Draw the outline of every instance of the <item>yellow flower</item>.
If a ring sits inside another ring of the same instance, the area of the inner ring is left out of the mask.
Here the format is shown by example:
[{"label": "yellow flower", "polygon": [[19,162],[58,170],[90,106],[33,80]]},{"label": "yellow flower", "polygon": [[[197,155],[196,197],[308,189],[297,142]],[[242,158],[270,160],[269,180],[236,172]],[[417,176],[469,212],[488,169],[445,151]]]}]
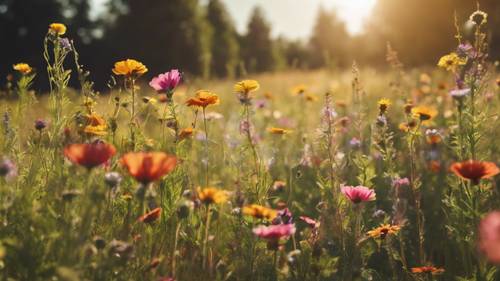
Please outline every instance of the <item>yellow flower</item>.
[{"label": "yellow flower", "polygon": [[270,127],[272,128],[268,128],[267,131],[273,134],[278,135],[284,135],[289,133],[293,131],[282,128],[274,127]]},{"label": "yellow flower", "polygon": [[412,113],[414,117],[419,119],[422,121],[426,121],[430,120],[435,117],[438,113],[436,109],[426,106],[418,106],[412,108]]},{"label": "yellow flower", "polygon": [[244,94],[248,94],[255,91],[259,89],[260,86],[258,82],[254,80],[244,80],[239,82],[234,85],[234,91],[237,93]]},{"label": "yellow flower", "polygon": [[300,95],[304,94],[307,90],[307,88],[304,84],[300,84],[292,88],[292,94],[295,95]]},{"label": "yellow flower", "polygon": [[456,53],[453,52],[440,58],[438,65],[439,67],[444,68],[448,71],[455,71],[458,66],[465,65],[468,59],[464,58],[460,58]]},{"label": "yellow flower", "polygon": [[107,134],[107,126],[106,122],[102,117],[95,113],[91,113],[93,114],[86,115],[87,123],[87,124],[84,128],[83,132],[91,135],[102,136]]},{"label": "yellow flower", "polygon": [[373,238],[377,238],[384,239],[387,235],[396,234],[398,233],[401,227],[397,225],[383,224],[382,225],[374,229],[367,232],[368,235]]},{"label": "yellow flower", "polygon": [[189,106],[201,107],[205,108],[209,105],[216,105],[220,103],[219,97],[215,94],[209,91],[205,90],[199,90],[198,92],[197,90],[195,97],[191,98],[189,98],[185,103]]},{"label": "yellow flower", "polygon": [[392,103],[389,99],[385,98],[383,98],[378,101],[378,103],[380,112],[382,112],[382,113],[386,111]]},{"label": "yellow flower", "polygon": [[198,197],[200,201],[206,204],[221,204],[227,201],[228,197],[227,192],[213,187],[208,187],[201,189],[199,186],[198,191]]},{"label": "yellow flower", "polygon": [[53,23],[49,25],[49,32],[50,32],[56,35],[63,35],[65,34],[67,29],[65,25],[61,23]]},{"label": "yellow flower", "polygon": [[13,64],[13,69],[19,72],[24,75],[26,75],[32,72],[32,67],[25,63],[19,63],[14,65]]},{"label": "yellow flower", "polygon": [[273,220],[278,214],[277,210],[271,209],[260,205],[254,204],[250,204],[252,205],[244,206],[242,211],[244,215],[248,215],[253,217],[259,219]]},{"label": "yellow flower", "polygon": [[119,75],[130,77],[135,76],[140,76],[147,72],[148,70],[145,65],[138,61],[133,59],[125,59],[127,60],[120,61],[115,63],[113,70],[112,70],[114,74]]}]

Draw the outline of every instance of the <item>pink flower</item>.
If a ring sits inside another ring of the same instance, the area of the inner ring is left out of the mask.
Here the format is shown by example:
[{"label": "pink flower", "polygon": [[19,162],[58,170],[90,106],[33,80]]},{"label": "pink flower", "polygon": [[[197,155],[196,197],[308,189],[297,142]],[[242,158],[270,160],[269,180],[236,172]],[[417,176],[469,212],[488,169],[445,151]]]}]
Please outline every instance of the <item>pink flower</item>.
[{"label": "pink flower", "polygon": [[500,264],[500,211],[491,212],[482,219],[479,226],[479,248],[486,256],[489,261],[496,264]]},{"label": "pink flower", "polygon": [[157,91],[160,92],[170,92],[178,86],[181,80],[181,73],[176,69],[174,69],[170,71],[160,75],[154,78],[150,81],[149,85]]},{"label": "pink flower", "polygon": [[304,221],[309,227],[314,228],[318,228],[320,226],[320,222],[313,219],[309,217],[305,216],[299,216],[300,220]]},{"label": "pink flower", "polygon": [[376,199],[376,196],[375,191],[369,188],[362,186],[342,186],[341,188],[341,192],[350,200],[354,203],[356,204],[367,201],[372,201]]},{"label": "pink flower", "polygon": [[259,237],[265,239],[274,240],[278,240],[281,238],[289,237],[295,233],[296,229],[294,224],[280,224],[278,225],[263,226],[263,225],[257,227],[253,229],[253,233]]}]

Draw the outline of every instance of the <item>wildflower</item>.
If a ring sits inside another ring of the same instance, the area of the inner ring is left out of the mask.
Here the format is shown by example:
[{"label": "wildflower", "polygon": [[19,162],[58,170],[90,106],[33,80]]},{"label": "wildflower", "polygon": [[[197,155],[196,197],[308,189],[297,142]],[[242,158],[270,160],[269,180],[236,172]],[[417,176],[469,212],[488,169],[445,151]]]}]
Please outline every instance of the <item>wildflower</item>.
[{"label": "wildflower", "polygon": [[280,180],[273,182],[273,190],[278,191],[283,191],[286,186],[286,182],[282,181],[278,181]]},{"label": "wildflower", "polygon": [[45,128],[47,127],[47,122],[45,120],[41,119],[37,119],[36,121],[35,119],[34,125],[35,129],[39,131],[41,131]]},{"label": "wildflower", "polygon": [[405,177],[406,178],[400,178],[398,177],[392,180],[392,186],[395,188],[399,188],[403,186],[408,186],[410,183],[409,179]]},{"label": "wildflower", "polygon": [[163,152],[129,152],[120,159],[121,164],[125,167],[131,176],[135,178],[139,182],[146,184],[156,181],[173,171],[177,163],[177,157],[169,155]]},{"label": "wildflower", "polygon": [[7,158],[3,157],[0,161],[0,176],[8,178],[15,177],[17,174],[17,169],[15,164],[14,163],[14,162]]},{"label": "wildflower", "polygon": [[412,273],[419,274],[428,274],[437,275],[443,273],[445,270],[442,268],[437,268],[433,266],[423,266],[419,267],[415,267],[411,268]]},{"label": "wildflower", "polygon": [[412,108],[412,113],[414,117],[420,119],[421,121],[425,121],[430,120],[435,117],[438,113],[436,109],[430,107],[424,106],[418,106]]},{"label": "wildflower", "polygon": [[198,199],[203,203],[208,204],[206,205],[213,204],[222,204],[226,202],[228,198],[227,193],[226,191],[217,189],[218,188],[211,187],[207,187],[202,189],[198,187]]},{"label": "wildflower", "polygon": [[170,93],[180,84],[182,77],[180,72],[176,69],[173,69],[169,71],[154,78],[150,81],[149,85],[158,92],[161,93]]},{"label": "wildflower", "polygon": [[436,144],[441,142],[442,140],[441,134],[440,134],[438,130],[434,129],[427,129],[425,133],[427,142],[430,144]]},{"label": "wildflower", "polygon": [[474,184],[479,184],[480,179],[490,178],[500,173],[500,169],[496,165],[496,164],[492,162],[488,162],[473,160],[466,160],[468,161],[453,163],[450,168],[450,169],[454,174],[463,179],[471,181]]},{"label": "wildflower", "polygon": [[467,58],[462,58],[457,55],[457,53],[453,52],[440,58],[438,65],[439,67],[444,68],[448,71],[455,71],[458,66],[461,66],[466,64],[467,60]]},{"label": "wildflower", "polygon": [[449,92],[450,96],[456,100],[462,100],[462,99],[470,94],[471,90],[470,88],[466,88],[464,89],[456,89],[452,90]]},{"label": "wildflower", "polygon": [[13,69],[24,75],[30,74],[31,73],[33,69],[32,68],[29,64],[25,63],[18,63],[14,65],[13,64]]},{"label": "wildflower", "polygon": [[476,57],[477,57],[477,53],[474,48],[471,44],[467,42],[467,43],[458,44],[460,45],[457,48],[457,54],[461,57],[467,57],[472,59]]},{"label": "wildflower", "polygon": [[234,85],[234,92],[240,94],[247,95],[250,93],[258,90],[260,86],[258,82],[254,80],[244,80],[239,82]]},{"label": "wildflower", "polygon": [[399,124],[398,128],[403,132],[408,132],[416,126],[416,123],[412,121],[408,122],[410,123],[404,122]]},{"label": "wildflower", "polygon": [[115,75],[119,75],[129,77],[138,77],[146,73],[148,70],[145,65],[138,61],[133,59],[125,59],[127,60],[120,61],[115,63],[113,70],[112,70]]},{"label": "wildflower", "polygon": [[389,99],[385,98],[383,98],[378,101],[378,105],[379,107],[380,113],[385,113],[386,111],[392,103]]},{"label": "wildflower", "polygon": [[478,247],[481,252],[486,256],[489,261],[495,264],[500,264],[500,232],[498,231],[500,228],[500,211],[493,211],[486,215],[481,221],[479,225],[479,236]]},{"label": "wildflower", "polygon": [[292,214],[288,208],[286,208],[286,203],[284,202],[278,202],[278,207],[283,209],[278,211],[278,215],[276,216],[272,222],[272,224],[276,225],[281,224],[291,224],[293,219],[293,218]]},{"label": "wildflower", "polygon": [[179,134],[179,139],[181,140],[189,138],[192,136],[194,131],[192,127],[188,127],[183,129],[182,129]]},{"label": "wildflower", "polygon": [[361,142],[358,138],[354,137],[349,141],[349,146],[354,149],[357,149],[361,147]]},{"label": "wildflower", "polygon": [[155,221],[161,216],[162,208],[156,208],[151,211],[139,217],[138,220],[139,222],[150,223],[154,222]]},{"label": "wildflower", "polygon": [[272,128],[268,128],[267,131],[273,134],[278,135],[284,135],[289,133],[293,131],[282,128],[274,127],[270,127]]},{"label": "wildflower", "polygon": [[277,225],[263,226],[262,225],[257,227],[253,229],[253,233],[257,236],[264,239],[273,240],[278,240],[282,238],[286,238],[294,234],[296,230],[296,229],[294,224],[281,224]]},{"label": "wildflower", "polygon": [[242,211],[244,215],[248,215],[253,217],[259,219],[273,220],[278,214],[278,211],[259,205],[255,204],[251,204],[253,205],[244,206]]},{"label": "wildflower", "polygon": [[72,45],[71,41],[67,38],[59,38],[59,42],[62,47],[65,51],[71,51],[72,49]]},{"label": "wildflower", "polygon": [[374,190],[363,186],[342,186],[341,188],[341,192],[352,202],[356,204],[363,202],[369,201],[373,201],[376,199],[376,195]]},{"label": "wildflower", "polygon": [[97,114],[94,113],[86,115],[87,122],[87,126],[84,127],[83,132],[84,132],[91,135],[102,136],[107,134],[107,128],[106,121],[100,116]]},{"label": "wildflower", "polygon": [[320,222],[313,219],[309,217],[305,216],[300,216],[299,219],[306,223],[308,226],[314,229],[315,229],[319,228],[320,224]]},{"label": "wildflower", "polygon": [[105,174],[104,179],[105,182],[108,186],[113,188],[118,186],[121,182],[122,180],[122,176],[117,172],[109,172]]},{"label": "wildflower", "polygon": [[216,105],[220,103],[220,101],[219,97],[215,94],[207,90],[200,90],[196,92],[195,97],[189,98],[186,102],[187,106],[192,106],[205,108],[210,105]]},{"label": "wildflower", "polygon": [[477,25],[482,25],[487,23],[487,13],[486,13],[482,11],[478,10],[476,11],[470,15],[469,20]]},{"label": "wildflower", "polygon": [[387,235],[397,234],[400,230],[400,226],[397,225],[383,224],[378,227],[374,229],[367,232],[367,233],[370,237],[375,238],[386,239],[384,238],[388,236]]},{"label": "wildflower", "polygon": [[53,23],[49,25],[49,32],[55,35],[56,35],[60,36],[65,34],[67,29],[65,25],[61,23]]},{"label": "wildflower", "polygon": [[64,149],[64,154],[70,161],[74,163],[85,167],[89,169],[99,166],[105,163],[116,153],[116,149],[113,145],[102,142],[93,142],[95,143],[73,144],[68,145]]},{"label": "wildflower", "polygon": [[296,95],[301,95],[305,93],[307,90],[307,86],[303,85],[305,84],[299,84],[301,85],[296,85],[296,86],[292,88],[292,94],[298,96]]}]

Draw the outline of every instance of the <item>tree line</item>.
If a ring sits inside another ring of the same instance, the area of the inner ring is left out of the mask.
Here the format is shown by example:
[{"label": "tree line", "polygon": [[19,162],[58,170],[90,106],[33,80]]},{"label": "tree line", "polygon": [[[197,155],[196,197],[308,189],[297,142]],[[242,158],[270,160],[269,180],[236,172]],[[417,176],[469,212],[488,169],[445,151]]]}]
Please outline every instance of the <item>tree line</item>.
[{"label": "tree line", "polygon": [[[69,37],[73,38],[86,68],[92,70],[92,77],[102,87],[109,77],[112,65],[115,61],[125,58],[135,58],[146,63],[151,73],[158,73],[174,67],[181,69],[189,75],[206,78],[243,76],[249,73],[265,72],[290,68],[309,69],[324,67],[347,67],[355,60],[362,64],[378,66],[384,65],[385,47],[388,41],[398,51],[404,63],[411,65],[434,64],[437,58],[456,44],[454,18],[455,12],[461,28],[471,12],[477,8],[477,2],[470,0],[378,0],[372,16],[366,24],[363,35],[350,36],[343,22],[339,20],[334,12],[320,7],[311,38],[293,41],[282,37],[271,38],[272,27],[261,8],[255,7],[248,22],[246,33],[241,34],[236,31],[233,20],[221,0],[210,0],[205,5],[196,0],[108,0],[105,11],[96,17],[91,8],[91,0],[0,0],[0,73],[3,77],[11,71],[11,65],[22,60],[36,67],[41,75],[45,72],[42,54],[43,38],[50,22],[62,22],[68,26]],[[500,29],[494,29],[500,22],[500,3],[496,0],[480,0],[480,8],[489,14],[491,56],[496,60],[500,54]],[[464,38],[470,35],[465,28]]]}]

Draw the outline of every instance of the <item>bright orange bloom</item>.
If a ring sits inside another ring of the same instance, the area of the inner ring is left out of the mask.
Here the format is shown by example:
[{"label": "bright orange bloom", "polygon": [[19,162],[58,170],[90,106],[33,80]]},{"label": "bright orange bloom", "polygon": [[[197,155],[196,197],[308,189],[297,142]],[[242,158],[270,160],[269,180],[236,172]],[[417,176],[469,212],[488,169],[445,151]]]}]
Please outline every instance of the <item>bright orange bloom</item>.
[{"label": "bright orange bloom", "polygon": [[183,129],[182,129],[179,134],[179,139],[184,139],[188,138],[192,136],[194,130],[192,129],[194,128],[188,127]]},{"label": "bright orange bloom", "polygon": [[487,162],[472,160],[468,160],[468,161],[453,163],[450,168],[451,171],[461,178],[466,180],[470,180],[474,184],[478,184],[480,180],[486,178],[490,178],[500,173],[500,169],[496,165],[495,163],[491,162]]},{"label": "bright orange bloom", "polygon": [[65,34],[67,29],[65,25],[61,23],[53,23],[49,25],[49,32],[50,32],[56,35],[63,35]]},{"label": "bright orange bloom", "polygon": [[151,223],[157,220],[161,215],[162,208],[156,208],[151,211],[145,214],[138,218],[138,221],[146,223]]},{"label": "bright orange bloom", "polygon": [[424,273],[422,274],[429,273],[435,275],[443,273],[445,270],[442,268],[437,268],[433,266],[423,266],[421,267],[415,267],[411,268],[412,273],[417,273],[415,274]]},{"label": "bright orange bloom", "polygon": [[113,70],[112,70],[114,74],[129,77],[135,76],[136,77],[140,76],[147,72],[148,70],[146,66],[140,62],[136,60],[132,59],[125,59],[127,60],[120,61],[115,63]]},{"label": "bright orange bloom", "polygon": [[418,106],[412,108],[412,112],[415,118],[417,118],[421,120],[421,121],[425,121],[430,120],[436,116],[437,116],[438,112],[435,108],[424,106]]},{"label": "bright orange bloom", "polygon": [[19,72],[24,75],[26,75],[32,72],[32,68],[29,64],[23,63],[20,63],[13,65],[13,69]]},{"label": "bright orange bloom", "polygon": [[105,120],[100,116],[98,114],[92,113],[93,114],[86,115],[87,123],[83,130],[86,133],[92,135],[102,136],[107,134],[107,125]]},{"label": "bright orange bloom", "polygon": [[124,155],[123,155],[120,161],[123,166],[128,170],[129,174],[139,182],[146,184],[158,180],[173,170],[177,163],[177,159],[175,156],[171,156],[163,152],[130,152]]},{"label": "bright orange bloom", "polygon": [[283,135],[287,134],[291,132],[291,130],[289,130],[282,128],[272,127],[267,129],[269,133],[271,133],[277,135]]},{"label": "bright orange bloom", "polygon": [[205,108],[210,105],[216,105],[220,103],[219,97],[215,94],[209,91],[205,90],[200,90],[196,92],[195,97],[189,98],[185,103],[189,106],[201,107]]},{"label": "bright orange bloom", "polygon": [[95,142],[97,143],[73,144],[68,145],[64,149],[64,154],[70,161],[74,163],[85,167],[89,169],[103,164],[109,160],[117,151],[113,145],[101,142]]},{"label": "bright orange bloom", "polygon": [[397,234],[399,231],[401,227],[397,225],[384,224],[374,229],[367,232],[368,235],[373,238],[379,238],[383,239],[388,235],[393,234]]},{"label": "bright orange bloom", "polygon": [[217,204],[221,204],[227,201],[227,192],[213,187],[207,187],[202,189],[198,187],[198,197],[200,201],[206,204],[210,204],[214,203]]},{"label": "bright orange bloom", "polygon": [[278,211],[260,205],[254,204],[250,204],[252,205],[244,206],[242,210],[242,211],[244,215],[248,215],[258,219],[263,219],[272,220],[278,215]]}]

